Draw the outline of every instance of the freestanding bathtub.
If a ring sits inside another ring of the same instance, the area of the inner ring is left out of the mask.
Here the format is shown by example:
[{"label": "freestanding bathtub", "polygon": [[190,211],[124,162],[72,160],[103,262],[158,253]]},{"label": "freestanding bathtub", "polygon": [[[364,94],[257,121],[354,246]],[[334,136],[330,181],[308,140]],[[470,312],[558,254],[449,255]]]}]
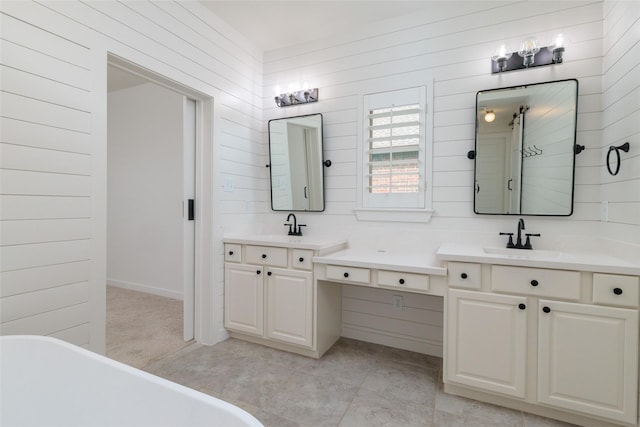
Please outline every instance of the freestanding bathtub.
[{"label": "freestanding bathtub", "polygon": [[128,426],[181,426],[260,427],[261,423],[242,409],[223,401],[123,364],[81,348],[53,338],[37,336],[2,336],[0,340],[0,425],[4,427],[49,426],[107,426],[111,427]]}]

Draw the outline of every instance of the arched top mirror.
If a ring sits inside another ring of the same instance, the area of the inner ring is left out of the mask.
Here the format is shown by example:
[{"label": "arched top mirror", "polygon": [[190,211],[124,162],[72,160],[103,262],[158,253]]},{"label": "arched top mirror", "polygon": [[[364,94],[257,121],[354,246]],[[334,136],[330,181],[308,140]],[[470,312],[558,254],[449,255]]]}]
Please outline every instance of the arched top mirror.
[{"label": "arched top mirror", "polygon": [[573,213],[574,168],[577,110],[578,80],[565,80],[480,91],[476,98],[476,122],[474,212],[478,214],[568,216]]},{"label": "arched top mirror", "polygon": [[270,120],[268,124],[269,140],[271,195],[271,205],[273,211],[306,211],[317,212],[324,211],[324,177],[323,154],[323,120],[321,114],[309,115]]}]

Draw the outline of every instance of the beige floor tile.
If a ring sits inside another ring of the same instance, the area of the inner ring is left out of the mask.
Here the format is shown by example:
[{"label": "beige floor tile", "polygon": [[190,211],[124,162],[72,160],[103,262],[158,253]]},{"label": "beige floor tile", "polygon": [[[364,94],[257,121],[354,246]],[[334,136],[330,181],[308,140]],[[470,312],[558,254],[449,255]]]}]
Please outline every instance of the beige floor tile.
[{"label": "beige floor tile", "polygon": [[435,402],[437,386],[437,376],[439,372],[415,365],[410,365],[383,360],[378,360],[372,367],[362,384],[362,388],[375,392],[382,396],[391,396],[411,402],[419,404],[433,406]]},{"label": "beige floor tile", "polygon": [[341,427],[360,427],[369,426],[392,427],[429,427],[431,424],[433,406],[416,403],[388,394],[383,394],[365,389],[361,387],[339,425]]},{"label": "beige floor tile", "polygon": [[323,378],[302,373],[292,375],[285,387],[272,398],[268,400],[266,408],[271,412],[287,419],[295,420],[305,425],[312,426],[337,426],[357,392],[359,387],[329,378]]},{"label": "beige floor tile", "polygon": [[182,302],[161,297],[108,287],[107,292],[107,355],[165,378],[230,402],[250,412],[267,427],[310,427],[321,426],[364,427],[409,427],[413,426],[456,427],[512,426],[517,427],[568,427],[572,425],[447,394],[442,391],[442,359],[355,340],[342,338],[319,360],[304,357],[236,339],[230,339],[212,346],[182,342]]}]

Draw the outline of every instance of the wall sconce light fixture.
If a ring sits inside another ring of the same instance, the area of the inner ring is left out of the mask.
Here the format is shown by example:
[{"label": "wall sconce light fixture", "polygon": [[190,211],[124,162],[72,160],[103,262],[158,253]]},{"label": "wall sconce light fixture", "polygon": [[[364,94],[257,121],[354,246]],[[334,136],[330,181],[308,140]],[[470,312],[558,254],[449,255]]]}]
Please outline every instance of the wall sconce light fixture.
[{"label": "wall sconce light fixture", "polygon": [[308,82],[305,82],[302,89],[296,89],[294,84],[289,85],[287,92],[282,92],[280,86],[276,86],[275,93],[275,102],[278,107],[283,107],[316,102],[318,101],[318,88],[309,88]]},{"label": "wall sconce light fixture", "polygon": [[[566,44],[566,36],[559,32],[553,39],[549,46],[543,47],[540,46],[538,40],[534,37],[529,37],[521,42],[518,52],[509,52],[504,44],[500,45],[492,57],[492,73],[498,73],[502,72],[562,63]],[[512,54],[517,53],[517,56]]]}]

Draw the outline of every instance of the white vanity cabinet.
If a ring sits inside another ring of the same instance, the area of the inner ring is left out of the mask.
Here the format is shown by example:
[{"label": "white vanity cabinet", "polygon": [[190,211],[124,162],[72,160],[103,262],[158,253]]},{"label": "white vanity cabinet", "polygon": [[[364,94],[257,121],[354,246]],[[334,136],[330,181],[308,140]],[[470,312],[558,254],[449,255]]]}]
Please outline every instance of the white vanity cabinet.
[{"label": "white vanity cabinet", "polygon": [[521,297],[451,289],[448,294],[448,325],[446,342],[448,359],[447,368],[447,379],[462,384],[521,398],[525,396],[527,329],[526,298]]},{"label": "white vanity cabinet", "polygon": [[249,244],[241,240],[234,239],[225,243],[225,288],[224,326],[233,337],[316,358],[320,357],[340,336],[340,311],[341,289],[328,283],[318,283],[314,279],[312,259],[316,254],[342,247],[344,243],[331,244],[325,247],[311,248],[297,247],[291,242],[268,244]]},{"label": "white vanity cabinet", "polygon": [[266,299],[265,303],[266,313],[266,336],[269,338],[306,347],[311,348],[313,343],[313,276],[311,272],[299,271],[277,268],[268,268],[266,278]]},{"label": "white vanity cabinet", "polygon": [[226,328],[253,335],[262,336],[264,332],[264,318],[263,314],[264,302],[263,267],[241,264],[225,263],[225,299],[224,324]]},{"label": "white vanity cabinet", "polygon": [[623,422],[636,423],[637,390],[638,312],[633,310],[546,300],[540,300],[538,304],[538,387],[537,400],[542,403]]},{"label": "white vanity cabinet", "polygon": [[457,262],[450,262],[445,308],[445,348],[444,371],[445,391],[584,425],[638,425],[638,277],[582,271]]}]

